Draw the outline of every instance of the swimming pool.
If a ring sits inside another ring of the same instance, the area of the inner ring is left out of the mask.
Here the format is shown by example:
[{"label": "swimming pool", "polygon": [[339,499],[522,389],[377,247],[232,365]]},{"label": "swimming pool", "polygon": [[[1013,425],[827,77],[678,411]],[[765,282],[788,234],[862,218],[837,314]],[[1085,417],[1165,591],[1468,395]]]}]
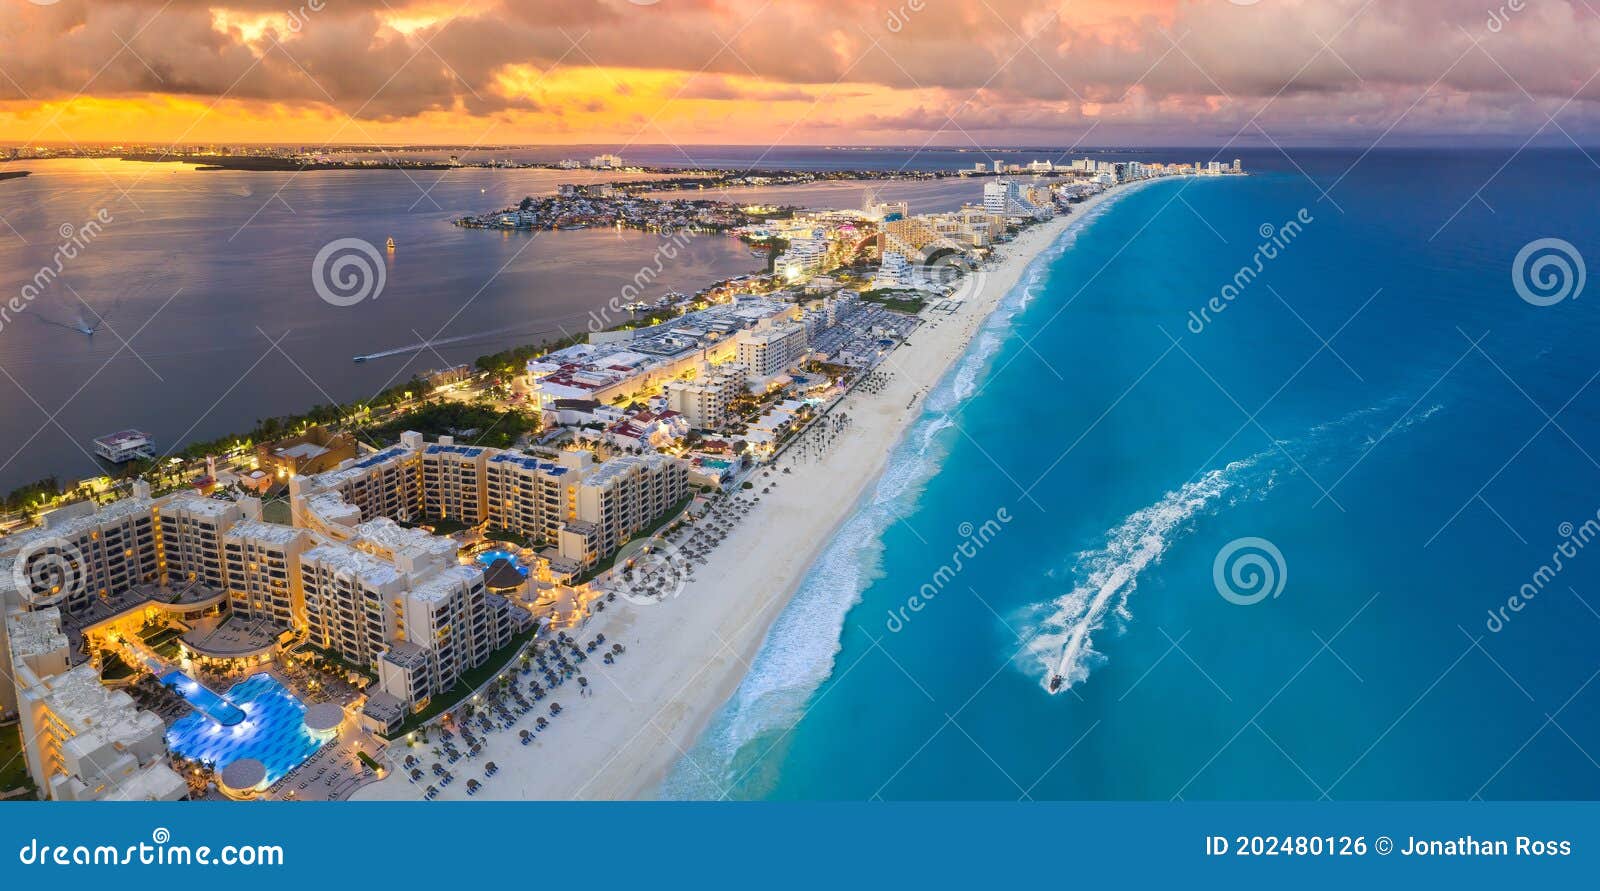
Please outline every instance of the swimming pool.
[{"label": "swimming pool", "polygon": [[502,560],[510,564],[523,578],[528,576],[529,570],[516,555],[509,551],[497,549],[480,552],[475,559],[486,568]]},{"label": "swimming pool", "polygon": [[174,690],[198,710],[222,726],[231,726],[241,723],[246,717],[244,711],[194,680],[179,670],[173,669],[160,676],[161,683]]},{"label": "swimming pool", "polygon": [[[258,759],[266,768],[265,784],[271,786],[313,754],[326,742],[313,735],[304,724],[305,705],[270,674],[255,674],[230,689],[221,697],[177,672],[171,672],[162,679],[196,705],[196,711],[173,724],[166,736],[169,748],[178,755],[204,763],[219,771],[235,761],[246,758]],[[205,693],[193,694],[178,685],[186,681]],[[230,725],[212,715],[232,717],[236,711],[239,718]],[[218,708],[210,700],[222,703]]]}]

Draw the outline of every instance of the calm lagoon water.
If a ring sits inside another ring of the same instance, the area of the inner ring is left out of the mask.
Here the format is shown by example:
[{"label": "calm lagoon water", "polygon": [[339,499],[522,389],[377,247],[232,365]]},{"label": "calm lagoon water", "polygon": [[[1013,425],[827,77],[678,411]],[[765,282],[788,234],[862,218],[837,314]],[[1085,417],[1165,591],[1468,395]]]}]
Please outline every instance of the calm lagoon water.
[{"label": "calm lagoon water", "polygon": [[[660,235],[631,231],[495,232],[454,228],[451,218],[506,206],[529,194],[548,193],[575,174],[552,171],[328,171],[305,174],[201,171],[177,164],[60,160],[27,164],[33,175],[0,184],[0,295],[17,295],[54,257],[64,224],[80,228],[104,208],[111,219],[35,301],[0,327],[0,489],[54,473],[68,480],[101,472],[84,450],[92,437],[133,426],[153,433],[162,448],[248,429],[264,416],[302,411],[314,404],[369,397],[391,383],[505,348],[586,329],[590,313],[612,302],[643,266],[656,267]],[[392,236],[397,250],[383,253],[385,285],[377,296],[343,308],[322,301],[313,285],[312,266],[319,249],[336,239],[359,238],[381,249]],[[716,280],[758,269],[761,263],[733,238],[708,235],[692,239],[662,266],[653,288],[691,292]],[[358,365],[351,358],[437,338],[468,338],[446,346]],[[91,338],[74,329],[98,315],[106,322]]]}]

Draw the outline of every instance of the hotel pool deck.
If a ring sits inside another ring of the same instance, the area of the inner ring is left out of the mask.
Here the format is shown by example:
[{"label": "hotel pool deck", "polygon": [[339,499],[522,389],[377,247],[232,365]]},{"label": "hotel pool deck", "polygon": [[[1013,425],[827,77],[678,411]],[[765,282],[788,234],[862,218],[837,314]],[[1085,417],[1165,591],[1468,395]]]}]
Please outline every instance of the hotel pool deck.
[{"label": "hotel pool deck", "polygon": [[305,705],[270,674],[256,674],[230,688],[225,696],[219,696],[175,669],[162,677],[162,682],[177,691],[195,706],[196,711],[174,723],[167,733],[168,746],[174,753],[206,764],[219,771],[238,760],[247,758],[259,760],[266,768],[265,786],[271,786],[305,761],[328,740],[314,735],[305,725]]},{"label": "hotel pool deck", "polygon": [[486,568],[502,560],[510,564],[518,573],[524,577],[528,576],[529,571],[520,558],[510,551],[497,549],[480,552],[475,559]]}]

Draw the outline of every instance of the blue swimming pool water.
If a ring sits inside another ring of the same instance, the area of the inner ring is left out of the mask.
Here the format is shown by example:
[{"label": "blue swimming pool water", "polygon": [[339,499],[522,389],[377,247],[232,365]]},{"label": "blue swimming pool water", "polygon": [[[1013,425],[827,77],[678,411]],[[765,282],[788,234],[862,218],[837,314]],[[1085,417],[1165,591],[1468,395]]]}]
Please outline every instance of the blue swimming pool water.
[{"label": "blue swimming pool water", "polygon": [[161,682],[182,696],[199,711],[217,723],[227,727],[241,723],[246,717],[244,711],[194,680],[181,671],[175,669],[167,672],[161,676]]},{"label": "blue swimming pool water", "polygon": [[528,576],[529,570],[517,556],[507,550],[488,550],[477,555],[476,560],[486,568],[501,560],[507,561],[524,577]]},{"label": "blue swimming pool water", "polygon": [[[196,705],[196,711],[175,723],[167,732],[167,742],[172,752],[207,764],[217,771],[240,759],[253,758],[265,764],[267,785],[273,784],[316,752],[323,743],[308,731],[304,723],[305,706],[271,675],[257,674],[230,688],[224,698],[195,683],[204,694],[193,694],[176,685],[193,681],[175,671],[162,679]],[[239,720],[229,725],[212,717],[216,712],[230,717],[229,709],[239,714]],[[210,698],[223,705],[222,709],[213,709]]]}]

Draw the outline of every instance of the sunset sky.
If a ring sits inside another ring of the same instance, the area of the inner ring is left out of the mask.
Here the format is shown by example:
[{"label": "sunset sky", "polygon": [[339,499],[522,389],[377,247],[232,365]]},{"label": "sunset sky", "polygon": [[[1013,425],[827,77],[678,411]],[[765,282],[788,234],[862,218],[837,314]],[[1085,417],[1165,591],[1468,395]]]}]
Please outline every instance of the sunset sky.
[{"label": "sunset sky", "polygon": [[0,143],[221,142],[531,144],[1074,144],[1346,144],[1439,142],[1592,145],[1600,134],[1600,0],[1118,0],[288,0],[5,0],[0,19]]}]

